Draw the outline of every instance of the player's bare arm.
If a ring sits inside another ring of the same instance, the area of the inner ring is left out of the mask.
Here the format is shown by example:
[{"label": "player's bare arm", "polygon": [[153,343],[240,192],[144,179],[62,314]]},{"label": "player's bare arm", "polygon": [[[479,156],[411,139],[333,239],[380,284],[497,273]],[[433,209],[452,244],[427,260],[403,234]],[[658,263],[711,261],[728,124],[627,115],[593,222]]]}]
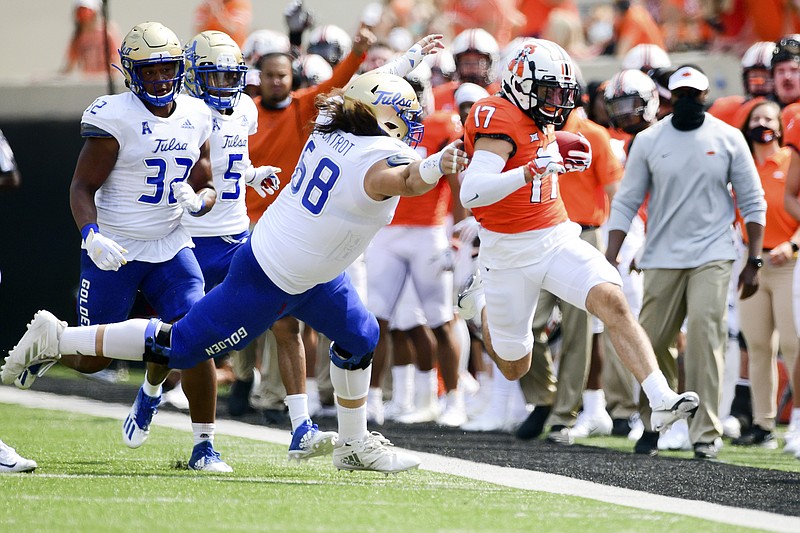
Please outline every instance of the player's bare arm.
[{"label": "player's bare arm", "polygon": [[459,140],[448,145],[441,151],[425,159],[407,162],[390,159],[380,161],[376,163],[368,170],[364,180],[366,193],[372,198],[379,201],[395,196],[416,196],[426,193],[435,187],[439,179],[446,174],[454,174],[465,169],[469,161],[466,154],[461,148],[463,143]]},{"label": "player's bare arm", "polygon": [[80,153],[70,187],[70,204],[74,219],[78,228],[82,228],[87,224],[96,223],[97,213],[94,198],[96,191],[104,184],[111,172],[116,162],[120,145],[115,138],[90,137],[86,139],[85,143]]}]

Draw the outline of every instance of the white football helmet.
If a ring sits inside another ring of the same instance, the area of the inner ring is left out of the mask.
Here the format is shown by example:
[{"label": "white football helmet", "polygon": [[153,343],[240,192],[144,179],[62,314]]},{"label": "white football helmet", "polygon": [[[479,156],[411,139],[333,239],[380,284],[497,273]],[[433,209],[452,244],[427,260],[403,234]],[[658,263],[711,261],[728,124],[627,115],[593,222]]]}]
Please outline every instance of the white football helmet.
[{"label": "white football helmet", "polygon": [[401,77],[385,73],[375,72],[368,72],[358,77],[351,82],[343,94],[345,107],[351,106],[356,102],[360,102],[366,106],[377,120],[378,125],[383,132],[390,137],[401,140],[410,146],[415,147],[421,140],[425,128],[419,121],[422,108],[411,85]]},{"label": "white football helmet", "polygon": [[404,77],[411,85],[417,95],[418,100],[423,109],[425,116],[433,112],[434,106],[432,87],[432,70],[425,61],[419,63],[417,67]]},{"label": "white football helmet", "polygon": [[621,71],[614,75],[607,84],[604,93],[604,97],[610,122],[613,126],[631,134],[640,132],[656,121],[659,107],[659,100],[658,91],[654,81],[647,75],[639,70],[631,69]]},{"label": "white football helmet", "polygon": [[[144,22],[133,27],[123,40],[119,50],[121,71],[125,77],[126,86],[141,99],[151,104],[161,107],[173,101],[180,91],[184,74],[184,52],[176,33],[157,22]],[[164,64],[172,64],[176,68],[171,78],[156,81],[143,79],[140,69]],[[157,94],[163,89],[165,84],[171,84],[171,88],[164,94]]]},{"label": "white football helmet", "polygon": [[430,65],[433,77],[431,85],[436,86],[446,82],[452,80],[456,70],[455,62],[452,54],[447,48],[438,50],[438,53],[425,56],[424,61]]},{"label": "white football helmet", "polygon": [[776,44],[773,42],[760,41],[753,44],[744,54],[741,61],[743,86],[746,93],[752,96],[766,96],[772,94],[774,87],[771,71],[771,63]]},{"label": "white football helmet", "polygon": [[203,99],[209,106],[221,111],[233,108],[237,104],[243,90],[247,68],[242,54],[238,46],[232,38],[223,32],[210,30],[199,33],[185,48],[186,62],[186,89],[192,96]]},{"label": "white football helmet", "polygon": [[[485,30],[480,28],[475,28],[462,31],[454,39],[450,47],[453,56],[460,81],[474,83],[484,86],[489,85],[495,78],[494,64],[497,60],[499,55],[499,45],[493,36]],[[485,61],[476,69],[467,66],[462,55],[467,53],[473,53],[485,56]]]},{"label": "white football helmet", "polygon": [[325,25],[316,28],[309,34],[308,41],[307,53],[320,55],[333,66],[337,64],[349,53],[352,47],[352,41],[349,35],[340,27],[333,25]]},{"label": "white football helmet", "polygon": [[507,64],[502,73],[501,89],[506,98],[512,102],[541,126],[547,124],[561,125],[578,101],[579,89],[575,66],[566,51],[556,43],[541,39],[530,39],[521,43],[516,50],[506,57]]},{"label": "white football helmet", "polygon": [[255,31],[250,34],[245,41],[242,47],[242,52],[245,60],[249,66],[256,68],[262,56],[272,54],[281,54],[291,56],[291,44],[287,36],[272,30],[268,30],[264,29]]},{"label": "white football helmet", "polygon": [[666,51],[657,45],[653,44],[639,44],[630,49],[625,55],[622,60],[621,70],[626,70],[633,69],[640,70],[646,73],[659,68],[666,68],[671,66],[671,61]]},{"label": "white football helmet", "polygon": [[332,77],[333,70],[331,66],[325,59],[318,55],[314,54],[306,54],[294,61],[293,70],[299,85],[304,86],[313,86],[329,79]]}]

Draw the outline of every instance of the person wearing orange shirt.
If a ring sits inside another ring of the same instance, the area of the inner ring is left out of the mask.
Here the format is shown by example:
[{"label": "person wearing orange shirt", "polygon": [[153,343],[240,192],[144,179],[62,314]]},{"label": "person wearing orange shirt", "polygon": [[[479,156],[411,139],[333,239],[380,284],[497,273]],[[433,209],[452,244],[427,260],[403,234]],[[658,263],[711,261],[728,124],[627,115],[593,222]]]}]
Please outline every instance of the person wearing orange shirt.
[{"label": "person wearing orange shirt", "polygon": [[634,0],[616,0],[614,4],[616,10],[615,33],[617,42],[615,52],[618,58],[624,56],[630,49],[639,44],[649,43],[657,45],[663,49],[667,48],[661,31],[655,21],[646,8],[640,5]]},{"label": "person wearing orange shirt", "polygon": [[[405,285],[410,281],[428,325],[435,336],[439,366],[446,394],[444,409],[440,413],[437,390],[437,375],[433,360],[418,360],[418,370],[415,380],[415,403],[413,411],[400,414],[395,419],[402,423],[436,422],[441,425],[456,427],[467,421],[464,400],[458,385],[458,347],[455,338],[452,300],[453,276],[448,253],[450,246],[446,232],[446,217],[451,196],[458,194],[458,175],[454,174],[443,180],[432,190],[415,198],[403,198],[398,205],[392,223],[379,231],[366,253],[368,307],[377,317],[381,334],[375,352],[371,390],[378,388],[382,380],[383,366],[377,362],[385,357],[389,337],[390,321],[395,315],[407,313],[408,309],[400,309],[398,305],[409,300],[400,297]],[[464,135],[458,113],[449,111],[437,111],[424,118],[425,133],[417,150],[424,158]],[[431,79],[424,80],[409,77],[422,105],[426,109],[425,96]]]},{"label": "person wearing orange shirt", "polygon": [[67,53],[67,61],[61,73],[67,74],[76,70],[83,74],[90,75],[104,74],[109,71],[111,63],[117,56],[117,45],[120,41],[118,29],[113,22],[109,22],[107,30],[100,15],[102,7],[102,0],[76,0],[74,4],[74,31],[70,41]]},{"label": "person wearing orange shirt", "polygon": [[519,4],[519,8],[526,20],[525,24],[520,33],[521,35],[535,37],[540,37],[547,25],[548,19],[551,11],[557,8],[569,11],[577,15],[579,14],[577,6],[573,0],[520,0]]},{"label": "person wearing orange shirt", "polygon": [[773,93],[774,85],[770,68],[775,46],[774,42],[756,42],[746,51],[741,60],[742,72],[742,79],[745,95],[731,95],[719,98],[713,103],[708,112],[728,124],[738,128],[743,127],[747,117],[755,105]]},{"label": "person wearing orange shirt", "polygon": [[[611,433],[613,422],[605,409],[606,403],[603,391],[599,384],[599,372],[592,375],[593,379],[587,382],[591,359],[599,342],[599,331],[593,331],[592,317],[585,310],[561,301],[563,338],[555,398],[548,398],[536,392],[549,390],[549,383],[555,381],[553,363],[546,342],[534,343],[532,368],[520,382],[527,393],[529,402],[537,406],[516,434],[521,438],[533,438],[535,431],[527,431],[531,425],[538,429],[544,406],[552,405],[545,425],[552,427],[547,439],[562,444],[572,444],[574,438],[598,434],[607,435]],[[562,130],[584,135],[592,148],[592,164],[587,170],[566,173],[559,177],[559,188],[570,220],[581,225],[580,238],[599,250],[603,249],[600,228],[608,216],[610,201],[622,176],[622,165],[612,151],[609,133],[601,126],[588,119],[580,107],[569,114]],[[557,298],[547,291],[541,291],[534,319],[534,338],[544,338],[548,318],[557,303]],[[576,420],[583,396],[583,412]]]},{"label": "person wearing orange shirt", "polygon": [[455,36],[468,29],[481,28],[487,31],[494,36],[501,47],[506,45],[516,34],[516,30],[524,24],[525,16],[517,8],[517,0],[447,0],[442,10],[443,14],[449,20],[452,32]]},{"label": "person wearing orange shirt", "polygon": [[753,107],[742,129],[754,158],[768,206],[763,245],[764,267],[760,273],[760,289],[750,298],[740,300],[740,326],[749,350],[748,363],[753,413],[753,423],[750,429],[732,442],[736,445],[750,446],[755,445],[771,449],[777,448],[778,443],[774,434],[777,412],[777,347],[772,341],[776,330],[779,336],[779,345],[788,369],[793,368],[800,344],[794,328],[792,288],[800,234],[800,223],[784,209],[784,193],[791,154],[791,148],[781,146],[782,127],[779,107],[775,102],[763,101]]},{"label": "person wearing orange shirt", "polygon": [[699,407],[699,397],[692,391],[679,395],[670,389],[645,334],[633,316],[623,296],[619,274],[598,249],[580,239],[580,226],[568,219],[558,183],[560,173],[586,170],[591,164],[591,147],[585,138],[562,157],[554,129],[576,105],[579,91],[573,61],[559,45],[539,39],[522,41],[511,54],[502,75],[501,93],[476,102],[466,123],[465,147],[472,157],[461,184],[460,199],[480,223],[479,273],[457,299],[462,318],[480,320],[487,352],[507,379],[517,380],[530,370],[533,339],[531,328],[539,293],[543,288],[574,306],[587,310],[604,322],[621,359],[640,383],[654,411],[651,426],[655,431],[665,429],[677,420],[691,415]]},{"label": "person wearing orange shirt", "polygon": [[437,110],[457,111],[454,97],[454,93],[461,83],[474,83],[486,89],[491,95],[499,90],[499,86],[495,81],[495,65],[498,60],[499,52],[499,46],[493,36],[483,29],[478,28],[466,30],[458,35],[453,41],[450,48],[456,64],[456,80],[439,85],[433,89],[434,98]]},{"label": "person wearing orange shirt", "polygon": [[251,0],[204,0],[196,7],[194,15],[195,34],[208,30],[215,30],[227,33],[242,48],[247,37],[252,21],[252,7]]}]

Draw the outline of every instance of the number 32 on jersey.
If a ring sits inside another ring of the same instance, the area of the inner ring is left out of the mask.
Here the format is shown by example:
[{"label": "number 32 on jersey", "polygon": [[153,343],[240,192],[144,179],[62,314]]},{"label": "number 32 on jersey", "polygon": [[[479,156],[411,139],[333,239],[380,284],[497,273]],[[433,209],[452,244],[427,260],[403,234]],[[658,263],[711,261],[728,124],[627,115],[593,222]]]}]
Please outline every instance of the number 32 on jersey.
[{"label": "number 32 on jersey", "polygon": [[[321,213],[330,196],[331,191],[341,174],[341,169],[337,163],[326,156],[315,162],[312,154],[317,147],[313,139],[309,139],[304,148],[299,161],[291,178],[291,193],[296,195],[302,191],[301,203],[303,207],[315,216]],[[305,179],[310,175],[310,179]]]}]

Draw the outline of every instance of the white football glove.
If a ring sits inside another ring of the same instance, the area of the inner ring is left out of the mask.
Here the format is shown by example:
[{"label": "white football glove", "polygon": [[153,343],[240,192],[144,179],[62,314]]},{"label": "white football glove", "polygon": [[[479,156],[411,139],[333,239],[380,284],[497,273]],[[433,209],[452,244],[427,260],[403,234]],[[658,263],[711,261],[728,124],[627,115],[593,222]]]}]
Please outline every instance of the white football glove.
[{"label": "white football glove", "polygon": [[244,174],[246,184],[251,187],[264,199],[267,194],[272,195],[278,192],[281,183],[277,175],[282,169],[277,167],[269,166],[254,167],[250,166]]},{"label": "white football glove", "polygon": [[82,244],[82,248],[87,250],[88,255],[98,268],[105,271],[117,271],[121,266],[126,264],[127,261],[123,254],[128,252],[113,240],[91,229]]},{"label": "white football glove", "polygon": [[184,181],[180,181],[173,185],[173,194],[180,205],[190,214],[194,215],[201,211],[205,205],[202,197],[198,195],[190,185]]},{"label": "white football glove", "polygon": [[579,133],[578,135],[582,138],[583,150],[570,150],[564,160],[564,167],[567,172],[580,171],[585,171],[590,167],[592,160],[592,150],[591,145],[584,135]]},{"label": "white football glove", "polygon": [[531,173],[535,175],[542,176],[549,174],[562,174],[566,172],[563,162],[558,159],[550,157],[546,158],[541,156],[539,159],[535,158],[528,162],[527,166]]},{"label": "white football glove", "polygon": [[453,233],[458,233],[458,239],[464,244],[470,246],[479,233],[480,225],[474,217],[475,216],[468,216],[453,226]]}]

